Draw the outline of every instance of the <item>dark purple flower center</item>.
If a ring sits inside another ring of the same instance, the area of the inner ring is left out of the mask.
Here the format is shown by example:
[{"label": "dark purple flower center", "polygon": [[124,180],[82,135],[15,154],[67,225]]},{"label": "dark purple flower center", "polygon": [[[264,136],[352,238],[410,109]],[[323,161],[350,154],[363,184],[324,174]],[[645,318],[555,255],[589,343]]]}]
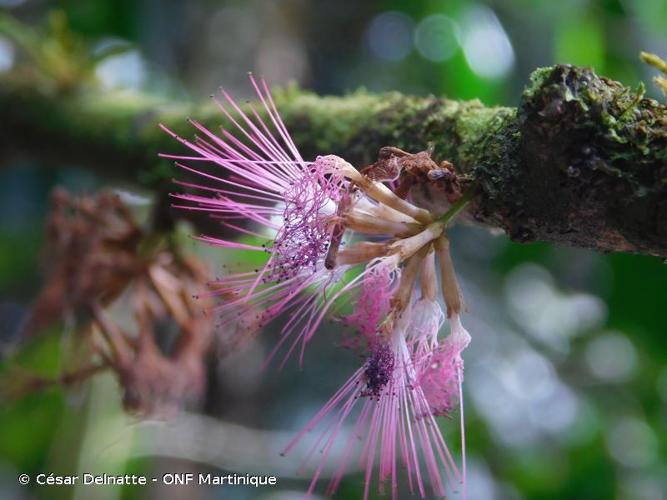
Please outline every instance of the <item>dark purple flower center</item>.
[{"label": "dark purple flower center", "polygon": [[394,355],[391,348],[388,344],[380,344],[374,351],[366,363],[366,368],[364,373],[366,382],[366,388],[361,394],[365,396],[370,396],[374,398],[379,398],[383,389],[390,381],[393,373],[394,365]]}]

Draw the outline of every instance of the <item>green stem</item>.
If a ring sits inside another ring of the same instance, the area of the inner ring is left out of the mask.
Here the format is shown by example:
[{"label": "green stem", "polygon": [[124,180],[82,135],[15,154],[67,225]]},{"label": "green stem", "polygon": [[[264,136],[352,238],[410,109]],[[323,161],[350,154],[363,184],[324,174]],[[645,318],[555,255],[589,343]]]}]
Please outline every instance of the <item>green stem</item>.
[{"label": "green stem", "polygon": [[437,221],[445,224],[445,227],[467,206],[474,196],[472,190],[471,190],[466,193],[457,201],[452,205],[450,209],[441,216]]}]

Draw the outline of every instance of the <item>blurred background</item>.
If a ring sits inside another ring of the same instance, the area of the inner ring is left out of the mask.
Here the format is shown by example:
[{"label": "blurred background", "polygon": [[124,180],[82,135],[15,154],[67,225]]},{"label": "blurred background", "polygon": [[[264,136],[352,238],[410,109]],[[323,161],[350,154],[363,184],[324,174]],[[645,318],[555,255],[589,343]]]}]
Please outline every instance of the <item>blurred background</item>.
[{"label": "blurred background", "polygon": [[[321,94],[340,94],[363,87],[371,91],[397,90],[412,94],[481,99],[486,104],[516,105],[531,70],[558,62],[592,66],[596,71],[635,88],[643,80],[650,96],[660,98],[650,80],[654,72],[637,60],[640,49],[667,55],[667,0],[330,1],[276,0],[162,2],[155,0],[0,0],[0,9],[30,27],[44,27],[55,8],[64,13],[71,31],[98,52],[116,49],[92,68],[100,86],[110,90],[138,90],[178,101],[201,101],[222,86],[239,96],[250,96],[246,71],[262,75],[274,86],[293,82]],[[453,253],[470,313],[463,319],[474,338],[466,356],[465,398],[471,499],[667,499],[667,265],[657,258],[631,255],[607,255],[540,244],[516,244],[478,228],[457,227],[452,234]],[[279,457],[279,450],[360,364],[354,353],[331,349],[336,328],[327,327],[311,344],[303,371],[290,362],[282,372],[262,372],[260,368],[276,337],[269,331],[230,354],[212,356],[207,363],[207,389],[202,402],[168,418],[142,420],[124,413],[119,386],[111,373],[103,374],[70,388],[50,387],[0,401],[0,498],[202,498],[283,500],[301,497],[310,479],[294,474],[300,457]],[[137,187],[113,184],[86,165],[54,165],[14,157],[0,165],[0,370],[6,386],[18,369],[53,378],[67,369],[68,349],[77,342],[76,326],[63,320],[35,338],[21,338],[19,329],[45,280],[49,254],[44,248],[49,193],[56,185],[84,195],[106,187],[120,190],[138,221],[144,221],[152,199]],[[200,471],[276,474],[278,487],[22,487],[15,481],[18,473],[159,473]],[[223,264],[243,257],[204,247],[187,238],[189,227],[176,228],[178,244],[204,261],[212,277],[221,273]],[[21,48],[0,30],[0,82],[21,62]],[[360,498],[363,486],[362,473],[352,471],[343,482],[336,498]],[[456,450],[458,438],[454,423],[444,422],[443,431]]]}]

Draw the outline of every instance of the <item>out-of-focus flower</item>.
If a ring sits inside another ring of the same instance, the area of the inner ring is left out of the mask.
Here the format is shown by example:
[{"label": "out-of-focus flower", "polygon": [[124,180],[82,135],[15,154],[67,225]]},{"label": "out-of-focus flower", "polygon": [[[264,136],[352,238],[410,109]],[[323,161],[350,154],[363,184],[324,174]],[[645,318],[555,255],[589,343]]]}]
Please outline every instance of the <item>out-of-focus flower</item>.
[{"label": "out-of-focus flower", "polygon": [[[115,373],[123,390],[123,403],[128,411],[144,414],[164,414],[173,412],[188,403],[197,402],[203,393],[206,383],[206,359],[213,340],[213,323],[205,308],[211,307],[207,300],[197,298],[206,281],[206,274],[200,263],[191,257],[177,256],[168,251],[161,251],[147,263],[142,272],[135,277],[127,291],[134,306],[134,331],[119,326],[111,320],[111,315],[98,305],[94,305],[92,310],[93,320],[90,338],[96,353]],[[169,346],[161,336],[167,322],[171,322],[178,332],[177,338]]]},{"label": "out-of-focus flower", "polygon": [[24,325],[24,335],[31,335],[55,322],[69,316],[85,321],[85,317],[89,316],[91,302],[107,305],[121,293],[140,269],[141,261],[136,257],[142,233],[127,208],[113,192],[102,192],[98,196],[84,197],[72,196],[64,190],[57,188],[52,192],[45,245],[46,252],[44,256],[47,267],[47,278]]},{"label": "out-of-focus flower", "polygon": [[[212,342],[212,319],[204,312],[210,306],[207,298],[195,299],[206,285],[206,271],[194,257],[180,254],[174,246],[158,241],[139,227],[118,195],[105,191],[96,196],[76,197],[57,189],[52,196],[46,244],[49,268],[46,282],[25,325],[25,334],[34,334],[58,320],[73,318],[82,340],[77,345],[85,344],[87,351],[79,366],[66,366],[66,371],[58,379],[46,379],[25,374],[18,381],[14,392],[39,389],[55,383],[68,385],[80,382],[102,370],[113,370],[124,393],[123,402],[128,410],[145,414],[162,413],[177,408],[201,395],[205,384],[205,361]],[[110,311],[118,302],[128,302],[134,309],[133,327],[121,326]],[[167,345],[164,335],[170,328],[176,335],[172,346]]]}]

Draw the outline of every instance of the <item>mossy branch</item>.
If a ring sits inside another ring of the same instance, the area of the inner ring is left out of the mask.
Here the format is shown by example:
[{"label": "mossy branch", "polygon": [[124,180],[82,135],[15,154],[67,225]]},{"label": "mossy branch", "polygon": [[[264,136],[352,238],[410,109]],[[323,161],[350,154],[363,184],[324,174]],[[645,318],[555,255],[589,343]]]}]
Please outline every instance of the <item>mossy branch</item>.
[{"label": "mossy branch", "polygon": [[[466,102],[428,97],[410,97],[398,93],[374,94],[361,91],[341,97],[322,97],[292,88],[277,93],[279,109],[305,157],[335,152],[360,167],[373,161],[380,147],[391,145],[413,152],[434,146],[434,158],[452,161],[478,195],[466,210],[480,222],[505,229],[516,241],[545,241],[609,251],[637,252],[667,257],[667,107],[643,96],[643,87],[636,91],[582,68],[564,65],[535,70],[517,108],[487,107],[477,101]],[[173,165],[156,157],[158,152],[176,152],[180,147],[156,126],[161,122],[186,136],[193,135],[186,117],[192,117],[214,128],[225,121],[212,102],[201,105],[172,102],[142,93],[101,92],[96,86],[56,91],[25,75],[13,74],[0,83],[0,155],[6,159],[13,154],[28,155],[50,165],[61,163],[83,165],[106,175],[157,189],[173,176]],[[424,192],[419,197],[444,206],[445,200],[436,193]]]}]

